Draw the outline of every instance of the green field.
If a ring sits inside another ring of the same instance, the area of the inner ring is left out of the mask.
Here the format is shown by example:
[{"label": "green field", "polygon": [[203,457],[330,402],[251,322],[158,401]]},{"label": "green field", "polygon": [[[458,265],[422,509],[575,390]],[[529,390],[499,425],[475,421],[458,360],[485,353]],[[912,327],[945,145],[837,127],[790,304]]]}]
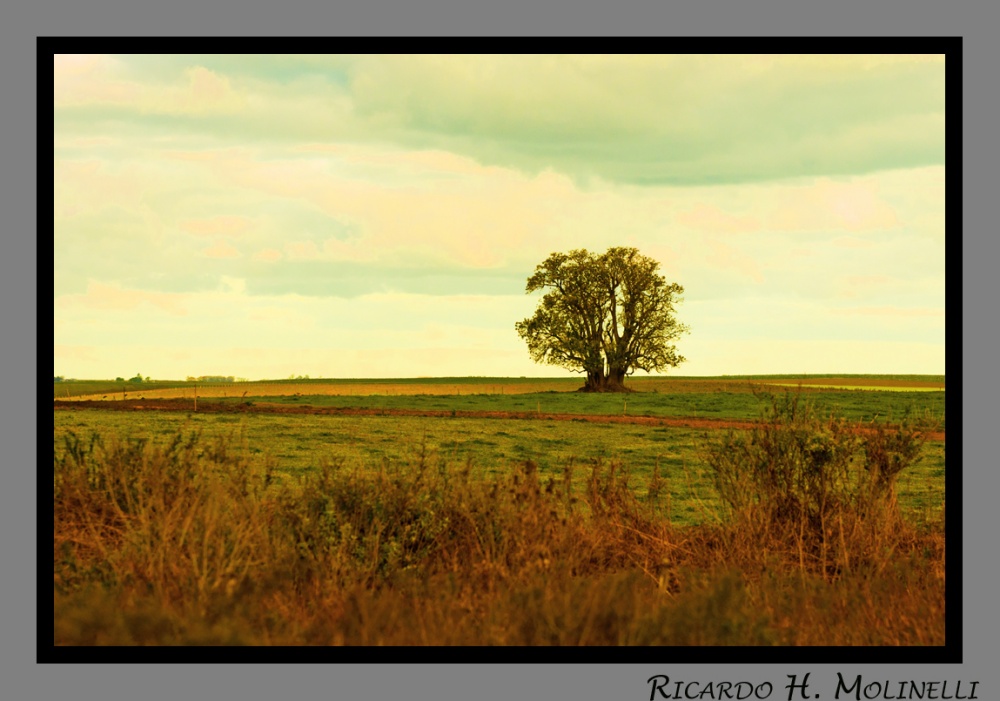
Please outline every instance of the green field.
[{"label": "green field", "polygon": [[823,415],[839,415],[853,421],[898,421],[906,417],[921,419],[929,428],[946,429],[944,379],[940,376],[838,376],[760,376],[748,378],[633,378],[628,383],[637,391],[626,394],[591,394],[574,391],[580,386],[579,378],[445,378],[369,380],[287,380],[209,385],[179,382],[123,385],[105,382],[56,383],[55,399],[87,398],[114,401],[121,399],[191,398],[193,409],[195,396],[215,401],[268,403],[320,407],[356,407],[368,409],[411,409],[425,411],[529,412],[558,414],[669,417],[747,420],[757,419],[767,402],[758,395],[802,391]]},{"label": "green field", "polygon": [[[205,436],[245,436],[248,450],[258,463],[273,457],[279,474],[298,476],[315,469],[324,461],[342,461],[353,469],[366,470],[408,461],[423,450],[451,464],[470,463],[475,472],[485,476],[509,470],[528,460],[536,463],[543,478],[560,476],[567,465],[574,465],[574,482],[584,482],[594,461],[618,461],[630,472],[630,484],[642,496],[656,466],[669,485],[669,500],[663,501],[675,523],[682,525],[713,518],[717,500],[703,458],[704,448],[717,432],[681,428],[571,421],[401,416],[344,416],[260,414],[239,415],[168,412],[89,411],[55,411],[55,446],[58,453],[69,430],[84,438],[93,433],[149,438],[163,442],[176,433],[200,432]],[[922,459],[899,479],[898,491],[904,512],[925,517],[942,509],[944,488],[944,443],[927,443]],[[431,409],[454,406],[465,409],[482,408],[486,399],[474,397],[413,397],[366,398],[352,403],[349,397],[314,397],[301,400],[332,402],[337,405],[401,406]],[[533,409],[535,403],[580,400],[584,403],[546,406],[547,411],[577,410],[581,413],[604,413],[615,407],[622,397],[590,396],[524,395],[506,398],[505,410]],[[715,410],[701,408],[699,415],[753,417],[758,408],[745,403],[738,415],[725,404]],[[897,398],[896,394],[864,393],[866,397]],[[680,405],[678,412],[690,415],[687,405]]]},{"label": "green field", "polygon": [[[637,392],[629,394],[587,394],[572,392],[553,392],[505,395],[469,394],[458,395],[408,394],[365,395],[359,396],[343,395],[261,396],[255,401],[292,405],[324,407],[359,407],[371,409],[411,409],[437,411],[530,412],[608,416],[615,415],[751,420],[760,417],[762,400],[750,392],[736,392],[719,389],[706,392]],[[835,414],[856,421],[897,421],[906,416],[924,417],[945,427],[945,393],[941,391],[860,391],[811,391],[808,396],[822,414]],[[779,395],[785,391],[784,387],[771,390]]]},{"label": "green field", "polygon": [[[683,378],[636,380],[634,394],[575,393],[579,380],[484,378],[369,381],[286,381],[199,386],[200,410],[194,409],[195,387],[184,383],[129,386],[128,395],[74,406],[57,388],[54,415],[54,634],[59,645],[779,645],[941,645],[944,639],[944,553],[945,463],[943,378],[835,376],[809,379],[821,387],[779,387],[791,378]],[[584,417],[642,417],[750,420],[765,417],[772,398],[785,410],[753,430],[685,427]],[[915,436],[892,428],[860,434],[827,416],[880,425],[909,417],[934,434],[915,457],[903,445]],[[846,455],[857,481],[822,467],[840,464],[836,455]],[[814,405],[817,414],[787,414],[788,398]],[[114,391],[113,383],[72,383],[67,389]],[[370,413],[314,413],[308,407],[374,410]],[[881,488],[880,476],[891,473],[894,490]],[[768,482],[768,470],[794,478]],[[437,415],[389,414],[395,408]]]}]

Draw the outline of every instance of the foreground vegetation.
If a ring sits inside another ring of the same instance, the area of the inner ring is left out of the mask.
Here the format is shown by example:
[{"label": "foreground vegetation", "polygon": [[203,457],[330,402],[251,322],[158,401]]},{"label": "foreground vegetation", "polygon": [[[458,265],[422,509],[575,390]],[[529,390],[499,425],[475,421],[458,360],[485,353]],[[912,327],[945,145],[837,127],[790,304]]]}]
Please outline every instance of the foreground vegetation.
[{"label": "foreground vegetation", "polygon": [[139,437],[106,425],[100,432],[62,425],[54,461],[54,631],[56,644],[576,645],[931,645],[944,643],[944,537],[939,516],[905,517],[897,501],[900,480],[918,459],[923,435],[912,426],[857,434],[850,425],[791,399],[770,404],[771,419],[752,431],[728,432],[683,449],[701,455],[705,480],[715,495],[710,517],[681,525],[675,518],[673,471],[657,460],[638,477],[629,461],[605,453],[540,466],[538,459],[513,455],[498,470],[479,463],[481,454],[450,452],[404,432],[394,439],[410,442],[400,458],[365,460],[329,453],[307,469],[282,471],[282,457],[255,450],[249,430],[228,437],[193,424]]},{"label": "foreground vegetation", "polygon": [[[561,476],[566,464],[589,465],[596,461],[619,461],[628,466],[636,495],[642,498],[655,470],[662,476],[661,505],[675,525],[683,526],[721,519],[719,498],[703,450],[712,433],[696,429],[566,421],[403,416],[342,416],[270,414],[217,414],[198,412],[59,411],[55,413],[55,441],[60,452],[69,431],[85,438],[93,433],[148,440],[150,445],[165,445],[176,434],[198,432],[204,440],[225,439],[243,433],[249,469],[261,471],[268,460],[273,461],[275,480],[295,481],[316,470],[323,460],[340,462],[350,469],[364,470],[414,462],[422,452],[446,464],[469,464],[475,479],[504,475],[531,459],[543,479]],[[945,445],[931,441],[896,484],[900,508],[914,522],[940,517],[945,473]],[[582,488],[583,470],[574,471],[574,487]]]}]

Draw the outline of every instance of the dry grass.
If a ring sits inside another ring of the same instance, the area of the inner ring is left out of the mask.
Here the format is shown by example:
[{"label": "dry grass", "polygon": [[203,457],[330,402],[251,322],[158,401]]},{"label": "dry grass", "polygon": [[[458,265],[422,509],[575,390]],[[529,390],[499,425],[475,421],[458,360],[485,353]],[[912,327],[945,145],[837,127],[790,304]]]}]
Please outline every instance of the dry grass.
[{"label": "dry grass", "polygon": [[[637,499],[624,466],[616,462],[567,463],[562,476],[543,480],[530,460],[513,473],[477,480],[470,464],[449,464],[419,448],[410,463],[361,469],[330,461],[293,483],[275,481],[272,463],[252,470],[244,437],[207,441],[196,434],[178,435],[165,446],[101,436],[85,440],[70,433],[54,464],[54,631],[56,644],[454,645],[942,645],[944,625],[943,535],[940,526],[915,529],[887,507],[874,518],[839,519],[827,524],[838,550],[818,559],[812,540],[788,538],[788,528],[748,528],[739,518],[700,527],[675,528],[658,496],[665,490],[657,472],[650,481],[648,498]],[[572,475],[586,470],[582,488]]]}]

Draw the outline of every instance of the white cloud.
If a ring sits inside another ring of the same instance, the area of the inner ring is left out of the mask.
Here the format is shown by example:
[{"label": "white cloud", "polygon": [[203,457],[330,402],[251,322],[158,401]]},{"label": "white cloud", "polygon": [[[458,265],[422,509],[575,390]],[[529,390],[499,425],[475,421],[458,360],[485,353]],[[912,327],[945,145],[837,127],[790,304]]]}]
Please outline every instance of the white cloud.
[{"label": "white cloud", "polygon": [[[663,274],[687,288],[678,316],[693,328],[680,351],[692,360],[680,372],[747,372],[782,359],[816,371],[849,371],[839,363],[888,367],[889,352],[912,353],[926,373],[942,371],[944,287],[944,167],[934,166],[845,175],[758,180],[752,184],[664,186],[644,177],[657,153],[644,139],[654,133],[678,149],[673,167],[732,169],[775,166],[774,177],[796,173],[773,164],[812,153],[838,164],[868,162],[854,150],[883,137],[927,145],[940,131],[933,105],[940,59],[841,57],[744,57],[736,66],[718,57],[483,57],[457,62],[442,57],[272,58],[281,69],[300,64],[308,73],[277,82],[226,57],[178,58],[155,73],[134,57],[60,56],[54,62],[57,115],[55,178],[55,334],[62,354],[114,374],[140,348],[164,347],[162,375],[206,374],[207,369],[180,367],[184,352],[241,363],[233,348],[245,349],[246,363],[223,374],[281,376],[283,350],[316,365],[287,371],[323,375],[323,357],[338,356],[337,373],[388,374],[535,374],[561,371],[531,364],[512,324],[531,313],[535,298],[522,294],[525,279],[551,252],[631,244],[661,262]],[[834,117],[820,129],[807,118],[824,103],[801,102],[787,130],[760,120],[766,132],[747,134],[740,109],[751,104],[762,116],[777,108],[749,88],[765,78],[778,96],[830,98],[818,86],[882,85],[897,69],[914,80],[875,122]],[[866,84],[857,72],[872,71],[883,78]],[[403,290],[428,294],[370,294],[372,290]],[[712,135],[705,143],[671,138]]]}]

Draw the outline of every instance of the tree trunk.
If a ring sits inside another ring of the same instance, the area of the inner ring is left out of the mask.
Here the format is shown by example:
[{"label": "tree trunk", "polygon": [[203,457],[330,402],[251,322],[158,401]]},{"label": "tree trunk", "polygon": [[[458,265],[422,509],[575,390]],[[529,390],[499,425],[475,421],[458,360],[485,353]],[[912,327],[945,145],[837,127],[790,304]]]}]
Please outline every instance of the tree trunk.
[{"label": "tree trunk", "polygon": [[587,379],[585,384],[581,391],[590,392],[597,392],[604,391],[603,389],[606,379],[603,372],[603,368],[598,370],[587,371]]},{"label": "tree trunk", "polygon": [[626,370],[618,368],[611,368],[605,381],[607,389],[604,391],[623,392],[632,391],[624,386],[624,382],[626,374]]},{"label": "tree trunk", "polygon": [[612,369],[606,376],[603,371],[588,371],[586,384],[578,391],[587,392],[631,392],[632,390],[624,386],[625,371]]}]

